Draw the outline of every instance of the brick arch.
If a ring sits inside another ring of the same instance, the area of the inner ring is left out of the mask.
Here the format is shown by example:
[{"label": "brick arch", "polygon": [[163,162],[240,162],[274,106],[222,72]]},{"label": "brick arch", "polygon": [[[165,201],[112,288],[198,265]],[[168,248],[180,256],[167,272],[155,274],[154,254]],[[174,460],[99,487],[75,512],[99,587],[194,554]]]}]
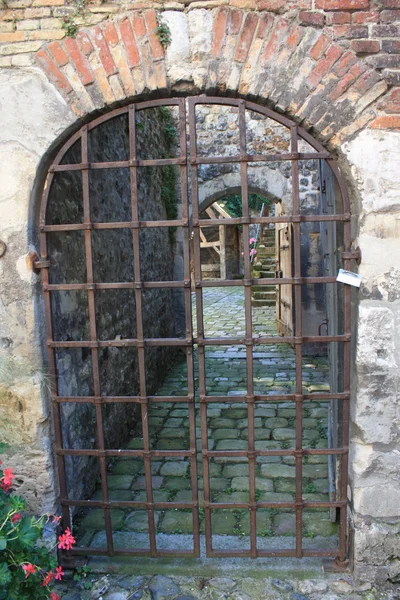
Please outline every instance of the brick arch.
[{"label": "brick arch", "polygon": [[200,92],[244,96],[270,105],[301,123],[323,141],[338,145],[366,126],[380,127],[385,117],[377,116],[377,101],[387,92],[388,86],[379,73],[344,45],[317,28],[268,12],[257,12],[224,7],[216,10],[183,12],[165,11],[162,17],[171,29],[172,42],[165,52],[156,33],[157,21],[155,9],[135,10],[92,27],[80,29],[76,37],[48,43],[36,53],[36,60],[79,117],[146,95],[167,96],[178,91],[188,93]]}]

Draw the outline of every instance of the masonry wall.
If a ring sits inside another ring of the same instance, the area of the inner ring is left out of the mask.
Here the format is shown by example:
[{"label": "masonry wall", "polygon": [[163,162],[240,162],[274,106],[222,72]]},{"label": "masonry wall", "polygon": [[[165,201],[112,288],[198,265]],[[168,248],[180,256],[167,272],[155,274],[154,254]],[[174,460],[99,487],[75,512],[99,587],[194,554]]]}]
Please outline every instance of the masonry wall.
[{"label": "masonry wall", "polygon": [[[355,534],[355,570],[362,578],[378,581],[396,580],[400,573],[399,528],[399,416],[398,405],[399,365],[399,268],[399,175],[400,119],[399,8],[397,0],[177,0],[169,2],[87,3],[82,16],[76,14],[76,5],[59,0],[9,0],[0,13],[0,115],[1,238],[8,246],[0,262],[1,294],[1,437],[11,445],[4,460],[18,472],[18,485],[33,511],[52,510],[58,493],[54,474],[50,408],[46,390],[43,313],[39,276],[33,274],[26,259],[29,250],[37,249],[37,210],[45,171],[53,151],[68,134],[100,111],[133,99],[199,93],[244,96],[286,114],[313,134],[337,160],[350,192],[354,242],[362,250],[362,289],[353,293],[354,348],[349,502]],[[162,19],[171,31],[171,43],[165,51],[156,33],[155,8],[163,9]],[[66,37],[63,22],[72,34],[77,25],[76,38]]]}]

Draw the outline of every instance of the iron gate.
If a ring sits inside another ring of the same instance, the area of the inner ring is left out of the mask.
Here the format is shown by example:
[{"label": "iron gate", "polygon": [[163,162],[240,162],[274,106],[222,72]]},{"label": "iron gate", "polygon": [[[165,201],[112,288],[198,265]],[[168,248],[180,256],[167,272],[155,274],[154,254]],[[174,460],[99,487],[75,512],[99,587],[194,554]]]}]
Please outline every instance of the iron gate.
[{"label": "iron gate", "polygon": [[[204,96],[143,102],[119,108],[83,126],[63,146],[49,169],[40,212],[40,244],[41,260],[36,265],[44,271],[42,277],[46,319],[49,368],[54,381],[52,396],[63,527],[71,526],[71,509],[95,507],[103,509],[107,544],[104,548],[81,547],[71,551],[72,555],[142,555],[154,557],[177,556],[200,556],[200,546],[193,350],[198,348],[199,396],[201,431],[201,450],[204,485],[205,536],[207,556],[261,557],[276,556],[314,556],[335,558],[339,565],[346,561],[346,523],[350,382],[350,287],[344,286],[343,334],[339,335],[304,336],[302,326],[302,284],[336,284],[334,276],[304,277],[301,266],[301,224],[309,222],[343,223],[343,266],[348,269],[354,256],[351,251],[349,199],[342,178],[331,155],[304,130],[288,119],[254,103],[240,100]],[[283,223],[292,227],[294,257],[293,276],[288,278],[252,278],[249,252],[244,252],[244,275],[242,279],[206,281],[201,278],[200,227],[222,226],[221,219],[201,219],[199,208],[198,171],[200,165],[234,163],[239,165],[241,182],[242,216],[225,220],[224,225],[241,225],[244,240],[249,240],[249,228],[253,224]],[[264,285],[292,285],[294,290],[294,334],[279,338],[279,342],[291,344],[295,348],[296,380],[294,394],[257,395],[254,388],[253,351],[259,345],[276,344],[274,336],[255,336],[252,327],[251,288]],[[181,172],[182,213],[177,219],[159,221],[140,220],[137,199],[137,174],[141,168],[176,164]],[[252,163],[271,163],[289,160],[292,171],[292,214],[268,217],[251,216],[249,212],[248,166]],[[139,235],[144,228],[182,228],[184,273],[183,281],[144,281],[141,271]],[[236,107],[238,111],[240,142],[237,156],[198,156],[196,140],[196,106],[209,104]],[[136,116],[139,111],[156,107],[176,107],[179,112],[179,156],[173,158],[139,159],[136,149]],[[96,222],[91,218],[89,179],[90,171],[116,168],[129,170],[132,221]],[[213,339],[205,337],[203,318],[203,291],[205,287],[240,286],[244,289],[245,307],[245,336]],[[133,280],[128,282],[96,282],[93,275],[92,238],[96,230],[124,230],[131,231],[134,257]],[[153,288],[183,289],[185,312],[185,339],[150,339],[145,337],[143,327],[143,292]],[[246,350],[247,392],[244,396],[208,396],[206,388],[205,353],[208,346],[244,345]],[[299,191],[299,161],[324,160],[334,174],[342,198],[343,210],[335,214],[304,215],[301,209]],[[304,393],[302,382],[302,346],[311,343],[343,343],[343,386],[340,392]],[[148,395],[146,383],[145,348],[156,347],[180,347],[185,352],[187,367],[187,393],[179,397]],[[137,331],[134,339],[101,340],[96,332],[96,293],[113,289],[133,289],[135,299]],[[254,432],[254,411],[257,403],[295,402],[295,447],[281,450],[256,450]],[[209,450],[207,435],[207,412],[212,403],[246,402],[248,418],[248,446],[246,450]],[[187,404],[190,424],[190,448],[186,450],[158,450],[151,447],[149,439],[148,406],[170,402]],[[304,448],[302,441],[302,405],[307,400],[342,401],[341,446],[334,448]],[[139,392],[136,396],[105,396],[101,389],[98,352],[110,347],[137,348]],[[255,478],[256,458],[265,456],[293,457],[296,471],[295,502],[283,503],[263,502],[257,499]],[[244,457],[249,461],[249,502],[229,504],[212,501],[209,482],[209,462],[221,456]],[[86,281],[82,283],[55,283],[51,280],[52,258],[48,250],[48,236],[55,233],[79,231],[84,234]],[[80,291],[88,295],[89,335],[87,339],[57,341],[53,334],[52,293],[69,290]],[[108,449],[104,443],[103,406],[115,403],[139,404],[143,427],[143,449]],[[188,459],[191,467],[191,502],[154,502],[152,483],[152,459],[165,456]],[[313,502],[303,500],[302,470],[305,457],[332,455],[340,459],[340,494],[334,502]],[[84,396],[61,396],[57,389],[56,352],[65,348],[81,349],[91,355],[93,394]],[[88,135],[98,126],[120,115],[129,115],[129,158],[123,161],[89,162]],[[146,489],[145,502],[110,500],[106,461],[120,456],[141,458],[144,462]],[[76,171],[81,175],[83,214],[82,222],[52,223],[48,208],[49,195],[56,173]],[[211,511],[233,508],[250,511],[250,550],[214,550],[212,543]],[[256,526],[258,509],[277,509],[292,509],[296,515],[295,546],[291,549],[258,548]],[[273,154],[249,154],[246,147],[246,110],[267,117],[290,131],[290,151]],[[95,407],[97,448],[69,448],[63,443],[61,407],[69,403],[88,403]],[[189,550],[159,549],[156,541],[155,511],[167,509],[191,509],[193,517],[193,548]],[[340,514],[340,539],[338,548],[318,550],[304,548],[302,518],[304,509],[337,508]],[[91,456],[100,464],[102,497],[96,501],[70,497],[66,479],[65,462],[67,456]],[[116,508],[145,509],[148,515],[149,548],[114,548],[111,510]],[[196,301],[197,333],[192,332],[191,259],[194,259],[194,285]],[[64,157],[74,145],[79,148],[81,159],[73,164],[65,164]],[[300,139],[309,145],[310,152],[298,152]],[[194,257],[190,256],[191,233],[194,241]],[[189,200],[188,181],[191,186],[191,210]],[[190,140],[188,157],[187,132]]]}]

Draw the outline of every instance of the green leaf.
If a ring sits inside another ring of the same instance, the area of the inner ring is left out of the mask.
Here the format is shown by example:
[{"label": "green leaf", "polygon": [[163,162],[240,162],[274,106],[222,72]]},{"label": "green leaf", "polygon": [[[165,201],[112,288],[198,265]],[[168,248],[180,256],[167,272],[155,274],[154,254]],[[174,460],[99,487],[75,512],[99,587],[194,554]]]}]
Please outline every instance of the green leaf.
[{"label": "green leaf", "polygon": [[11,582],[11,574],[6,563],[1,563],[0,566],[0,586],[4,586]]},{"label": "green leaf", "polygon": [[5,537],[1,536],[0,539],[0,551],[5,550],[5,549],[7,545],[7,539]]}]

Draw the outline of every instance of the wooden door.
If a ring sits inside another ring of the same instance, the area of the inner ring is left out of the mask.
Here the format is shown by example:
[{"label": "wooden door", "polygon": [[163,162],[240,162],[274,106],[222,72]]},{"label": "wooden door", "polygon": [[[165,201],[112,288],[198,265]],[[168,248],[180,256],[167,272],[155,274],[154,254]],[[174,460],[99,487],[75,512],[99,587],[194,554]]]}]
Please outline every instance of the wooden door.
[{"label": "wooden door", "polygon": [[[292,277],[293,268],[292,228],[291,224],[277,224],[276,242],[277,254],[277,277],[281,278]],[[276,311],[277,317],[277,325],[278,335],[283,336],[292,336],[294,331],[293,306],[293,291],[291,285],[281,285],[277,287]]]}]

